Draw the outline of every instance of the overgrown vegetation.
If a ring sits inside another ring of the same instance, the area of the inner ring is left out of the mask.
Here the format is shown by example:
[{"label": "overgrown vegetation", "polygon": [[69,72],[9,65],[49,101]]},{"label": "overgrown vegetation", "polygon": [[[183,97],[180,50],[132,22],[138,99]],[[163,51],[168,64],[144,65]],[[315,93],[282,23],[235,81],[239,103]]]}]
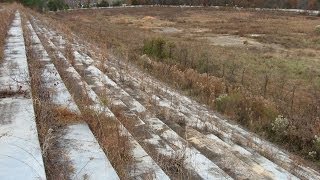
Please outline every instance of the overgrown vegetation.
[{"label": "overgrown vegetation", "polygon": [[123,129],[119,123],[113,119],[107,117],[102,113],[98,114],[87,108],[82,107],[83,117],[89,125],[98,140],[100,145],[108,156],[108,158],[113,166],[117,172],[118,176],[122,178],[122,179],[126,179],[130,178],[129,169],[132,165],[133,160],[134,160],[132,156],[131,151],[130,139],[128,138],[128,134],[124,133]]},{"label": "overgrown vegetation", "polygon": [[108,7],[109,5],[108,1],[104,0],[100,1],[102,2],[97,3],[97,7]]},{"label": "overgrown vegetation", "polygon": [[[65,84],[72,95],[81,112],[81,116],[80,118],[86,122],[97,139],[101,147],[104,151],[113,166],[117,172],[118,176],[124,179],[129,179],[129,168],[132,164],[133,159],[131,155],[131,150],[130,141],[127,134],[124,133],[122,125],[114,119],[107,116],[102,112],[98,112],[90,108],[93,103],[89,96],[85,86],[74,82],[79,80],[73,78],[73,74],[66,70],[69,66],[67,63],[74,64],[75,58],[73,55],[73,51],[70,44],[66,45],[64,54],[65,54],[68,62],[65,62],[61,57],[57,55],[56,49],[51,48],[46,42],[44,45],[49,52],[50,56],[58,70]],[[45,42],[45,37],[41,36],[40,35],[40,39]],[[84,74],[86,72],[80,72]]]},{"label": "overgrown vegetation", "polygon": [[147,40],[144,44],[143,51],[144,53],[149,55],[149,56],[158,58],[159,59],[163,59],[167,58],[170,54],[171,53],[167,52],[167,43],[164,39],[160,38],[155,39]]},{"label": "overgrown vegetation", "polygon": [[[137,63],[142,63],[144,68],[159,78],[171,83],[187,92],[190,95],[209,105],[218,111],[226,115],[252,130],[267,137],[275,142],[286,146],[295,152],[301,153],[308,157],[309,152],[317,152],[317,148],[313,142],[314,136],[318,133],[317,118],[319,115],[317,109],[317,103],[312,102],[308,97],[301,98],[306,92],[297,92],[297,85],[291,89],[287,89],[280,84],[276,84],[269,73],[259,79],[259,77],[254,78],[263,83],[254,85],[251,82],[255,81],[245,76],[246,67],[239,67],[238,63],[232,62],[232,64],[226,63],[221,64],[213,61],[208,52],[198,55],[196,59],[192,60],[192,53],[187,48],[177,49],[172,49],[167,44],[164,40],[156,38],[150,41],[145,41],[143,51],[158,62],[147,61],[142,58],[137,58]],[[310,94],[313,90],[316,99],[319,89],[311,85]],[[175,52],[171,59],[168,55],[170,51]],[[307,111],[306,107],[313,109],[313,112]],[[309,129],[313,130],[309,133],[302,133]],[[315,159],[319,156],[312,156]],[[296,132],[301,131],[301,134]]]},{"label": "overgrown vegetation", "polygon": [[[41,72],[42,64],[37,62],[39,57],[31,47],[30,32],[26,26],[26,21],[23,21],[23,27],[24,31],[27,35],[24,36],[27,50],[28,65],[30,70],[31,84],[32,94],[36,118],[38,134],[43,156],[47,179],[54,179],[56,178],[61,179],[70,179],[70,175],[73,171],[73,169],[70,165],[70,163],[64,152],[60,147],[61,146],[58,140],[64,133],[64,128],[63,128],[66,124],[74,122],[79,120],[79,117],[73,113],[60,108],[54,105],[49,99],[50,95],[49,93],[43,85],[41,78]],[[60,157],[65,161],[58,161],[56,157]]]},{"label": "overgrown vegetation", "polygon": [[[93,22],[74,21],[72,17],[66,14],[61,14],[64,21],[70,22],[68,26],[90,42],[97,44],[103,48],[107,47],[113,50],[126,49],[129,55],[129,59],[146,69],[150,73],[176,87],[216,110],[237,121],[251,130],[289,149],[310,159],[319,160],[317,156],[309,156],[309,152],[317,152],[317,148],[314,138],[319,132],[319,121],[318,100],[319,95],[317,69],[319,65],[315,60],[320,55],[317,53],[319,37],[315,32],[317,17],[299,16],[288,15],[280,13],[276,15],[265,12],[214,11],[203,8],[201,12],[196,9],[180,10],[180,16],[174,16],[176,9],[155,8],[147,9],[143,8],[138,11],[132,9],[122,10],[95,11],[95,15],[93,19],[83,12],[74,12],[74,14],[89,19]],[[208,41],[199,38],[213,35],[209,33],[228,33],[238,36],[247,37],[251,34],[263,34],[255,38],[258,42],[271,44],[270,46],[259,48],[251,46],[249,42],[243,43],[243,47],[228,47],[212,46]],[[184,30],[183,33],[166,34],[165,38],[159,34],[154,34],[152,27],[173,26]],[[284,133],[279,133],[278,123],[279,117],[289,120]],[[95,19],[105,20],[106,25],[96,26]],[[197,27],[200,31],[196,33],[190,30]],[[133,19],[124,19],[128,13]],[[304,24],[303,28],[294,25],[302,23]],[[142,31],[143,28],[152,29],[149,31]],[[281,46],[272,46],[273,42]],[[245,20],[249,17],[252,17],[250,21]],[[118,36],[120,31],[123,36]],[[192,16],[195,12],[198,16]],[[222,21],[221,16],[225,17]]]},{"label": "overgrown vegetation", "polygon": [[69,6],[66,4],[65,4],[63,0],[50,0],[47,2],[47,6],[49,11],[53,11],[62,10],[69,9]]},{"label": "overgrown vegetation", "polygon": [[3,60],[4,56],[4,48],[7,35],[7,33],[14,17],[14,11],[13,6],[16,6],[14,5],[10,6],[7,6],[5,10],[0,11],[0,18],[2,19],[0,23],[0,64]]},{"label": "overgrown vegetation", "polygon": [[[40,143],[42,148],[43,155],[46,171],[47,179],[70,179],[70,175],[75,173],[69,163],[68,158],[59,141],[65,132],[63,128],[71,124],[85,121],[89,125],[90,129],[96,137],[99,144],[104,151],[113,166],[117,172],[118,176],[124,179],[129,179],[129,172],[128,168],[131,164],[132,159],[131,154],[131,147],[129,142],[128,135],[124,133],[122,127],[118,122],[102,113],[98,113],[89,107],[93,104],[88,95],[81,85],[74,83],[72,76],[65,69],[67,64],[62,62],[56,54],[56,50],[49,47],[47,43],[42,44],[44,45],[65,83],[81,111],[81,115],[73,113],[58,107],[51,102],[50,95],[43,83],[41,76],[43,68],[43,64],[39,62],[39,57],[36,50],[32,48],[30,31],[26,26],[26,20],[31,17],[24,17],[24,28],[29,68],[31,73],[32,96],[34,101],[37,125]],[[72,65],[74,59],[71,46],[67,45],[64,53]],[[40,36],[41,42],[47,42],[44,36]],[[39,14],[26,10],[28,14],[31,13],[36,16]]]},{"label": "overgrown vegetation", "polygon": [[18,2],[28,7],[34,8],[35,9],[41,12],[45,7],[46,5],[44,0],[19,0],[16,2]]},{"label": "overgrown vegetation", "polygon": [[112,2],[112,6],[121,6],[123,2],[120,0],[116,0]]}]

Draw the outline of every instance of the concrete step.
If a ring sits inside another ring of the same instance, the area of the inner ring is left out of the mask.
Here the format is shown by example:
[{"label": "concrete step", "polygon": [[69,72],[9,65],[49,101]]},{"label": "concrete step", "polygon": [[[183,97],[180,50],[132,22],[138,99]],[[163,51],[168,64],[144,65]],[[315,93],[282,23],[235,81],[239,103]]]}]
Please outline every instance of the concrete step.
[{"label": "concrete step", "polygon": [[46,179],[45,171],[38,136],[33,105],[33,101],[30,96],[30,81],[25,46],[21,24],[21,19],[20,14],[17,10],[12,24],[9,30],[4,53],[4,61],[0,67],[0,91],[1,95],[0,104],[0,175],[1,179],[24,179],[28,180],[35,179]]},{"label": "concrete step", "polygon": [[[67,124],[62,135],[58,137],[58,141],[65,154],[66,160],[62,156],[57,158],[57,160],[68,163],[70,162],[73,169],[72,174],[69,176],[75,179],[83,178],[88,179],[120,179],[113,167],[86,123],[82,122],[83,123],[71,124]],[[77,106],[55,67],[30,23],[28,21],[27,25],[32,35],[31,39],[32,43],[31,48],[35,50],[35,52],[39,53],[40,57],[39,63],[42,63],[42,79],[46,91],[50,92],[51,97],[49,97],[53,104],[60,106],[70,111],[80,115],[80,111]]]}]

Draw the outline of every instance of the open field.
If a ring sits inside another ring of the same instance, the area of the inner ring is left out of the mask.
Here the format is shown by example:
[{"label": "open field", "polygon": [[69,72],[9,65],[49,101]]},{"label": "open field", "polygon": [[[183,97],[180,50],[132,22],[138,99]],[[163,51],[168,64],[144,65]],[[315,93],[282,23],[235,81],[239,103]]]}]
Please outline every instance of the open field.
[{"label": "open field", "polygon": [[207,8],[171,8],[165,7],[122,9],[80,10],[41,14],[17,5],[12,10],[12,21],[7,25],[8,33],[2,37],[4,44],[3,59],[0,63],[0,115],[0,177],[9,177],[32,179],[220,179],[320,179],[319,167],[320,147],[320,126],[318,118],[318,83],[320,38],[315,29],[320,17],[276,13],[211,9]]}]

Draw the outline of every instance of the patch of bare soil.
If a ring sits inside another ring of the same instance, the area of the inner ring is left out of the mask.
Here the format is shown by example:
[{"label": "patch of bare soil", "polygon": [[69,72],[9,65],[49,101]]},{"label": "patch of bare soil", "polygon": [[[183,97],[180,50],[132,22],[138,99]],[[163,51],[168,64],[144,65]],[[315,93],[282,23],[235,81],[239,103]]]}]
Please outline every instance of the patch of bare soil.
[{"label": "patch of bare soil", "polygon": [[161,28],[157,28],[153,31],[159,33],[165,33],[163,34],[170,33],[181,33],[182,31],[183,30],[172,27],[159,27]]},{"label": "patch of bare soil", "polygon": [[260,48],[264,47],[263,46],[263,44],[256,41],[256,40],[244,37],[242,37],[234,35],[212,35],[214,36],[203,37],[199,39],[205,39],[209,41],[211,43],[209,44],[220,46],[232,46],[241,47],[252,46]]}]

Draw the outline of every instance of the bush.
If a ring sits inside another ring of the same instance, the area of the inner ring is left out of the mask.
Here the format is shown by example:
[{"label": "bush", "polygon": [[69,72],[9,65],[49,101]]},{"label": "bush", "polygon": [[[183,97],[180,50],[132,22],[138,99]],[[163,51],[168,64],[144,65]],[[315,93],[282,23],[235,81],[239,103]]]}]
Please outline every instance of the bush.
[{"label": "bush", "polygon": [[90,4],[88,3],[84,3],[86,4],[83,4],[81,8],[90,8]]},{"label": "bush", "polygon": [[319,161],[320,157],[320,137],[316,135],[314,136],[314,140],[312,141],[313,145],[313,150],[308,152],[308,155],[314,159],[318,159]]},{"label": "bush", "polygon": [[121,6],[122,4],[123,3],[119,0],[115,1],[112,3],[112,6]]},{"label": "bush", "polygon": [[228,103],[226,103],[228,100],[228,95],[226,94],[221,94],[220,96],[216,98],[215,103],[217,111],[224,113],[222,112],[224,112],[226,108],[226,104]]},{"label": "bush", "polygon": [[197,62],[196,68],[199,73],[208,73],[210,67],[209,66],[209,58],[207,54],[202,54],[198,61]]},{"label": "bush", "polygon": [[152,62],[148,56],[146,55],[144,55],[139,58],[139,59],[144,69],[147,69],[148,71],[152,70],[153,66],[152,67]]},{"label": "bush", "polygon": [[26,6],[37,9],[38,11],[42,11],[43,8],[45,3],[44,4],[44,0],[22,0],[21,3]]},{"label": "bush", "polygon": [[271,125],[272,129],[272,130],[276,135],[281,136],[287,135],[287,130],[289,126],[289,120],[283,116],[282,115],[278,115],[278,116]]},{"label": "bush", "polygon": [[97,7],[108,7],[109,5],[109,3],[107,1],[103,0],[101,2],[97,4]]},{"label": "bush", "polygon": [[[252,115],[251,114],[253,120],[259,121],[258,127],[265,126],[271,127],[270,126],[270,124],[278,115],[279,114],[276,108],[273,104],[268,103],[262,99],[260,98],[254,98],[254,100],[251,100],[252,102],[250,106],[251,107]],[[259,129],[257,126],[256,129]]]},{"label": "bush", "polygon": [[149,40],[144,42],[143,50],[143,54],[144,53],[150,56],[160,58],[158,59],[163,59],[167,58],[169,53],[167,52],[166,45],[168,44],[166,40],[162,38],[157,38],[155,39]]},{"label": "bush", "polygon": [[47,4],[47,6],[49,10],[49,11],[53,11],[62,10],[69,9],[69,6],[66,4],[61,0],[49,0]]},{"label": "bush", "polygon": [[242,98],[240,94],[236,94],[237,93],[233,94],[223,94],[216,98],[215,102],[215,106],[217,110],[218,111],[225,114],[230,115],[232,115],[229,113],[234,112],[234,111],[242,100]]},{"label": "bush", "polygon": [[[270,128],[272,136],[276,130],[280,135],[282,131],[282,125],[276,117],[277,117],[278,112],[274,106],[259,98],[251,97],[244,94],[240,91],[234,91],[228,94],[223,94],[219,96],[215,100],[215,107],[217,111],[229,116],[234,119],[238,121],[242,125],[244,125],[250,129],[256,132],[267,132]],[[273,122],[272,130],[269,123]],[[273,120],[276,118],[275,122]]]},{"label": "bush", "polygon": [[140,5],[139,1],[137,0],[132,0],[131,3],[131,5]]},{"label": "bush", "polygon": [[315,31],[320,34],[320,25],[318,25],[315,27]]}]

